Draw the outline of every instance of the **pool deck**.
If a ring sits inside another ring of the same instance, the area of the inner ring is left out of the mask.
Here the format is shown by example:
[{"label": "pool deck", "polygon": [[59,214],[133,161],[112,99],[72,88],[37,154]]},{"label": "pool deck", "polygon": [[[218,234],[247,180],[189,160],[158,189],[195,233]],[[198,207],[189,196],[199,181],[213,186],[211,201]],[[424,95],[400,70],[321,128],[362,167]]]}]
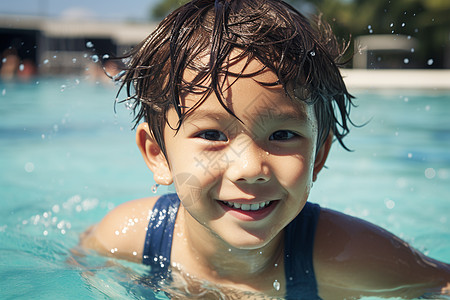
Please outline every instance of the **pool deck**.
[{"label": "pool deck", "polygon": [[446,90],[450,92],[450,70],[419,70],[407,69],[401,70],[397,69],[393,70],[377,70],[355,69],[341,69],[341,73],[343,76],[349,90],[357,90],[366,89],[370,90],[383,89],[416,89],[439,90]]}]

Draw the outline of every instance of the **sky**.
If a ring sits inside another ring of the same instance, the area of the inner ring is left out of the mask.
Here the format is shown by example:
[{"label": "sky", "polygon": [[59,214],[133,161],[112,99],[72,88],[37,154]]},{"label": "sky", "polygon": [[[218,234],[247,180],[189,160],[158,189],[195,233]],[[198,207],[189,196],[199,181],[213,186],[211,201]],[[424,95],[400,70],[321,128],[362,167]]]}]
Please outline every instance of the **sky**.
[{"label": "sky", "polygon": [[116,20],[120,21],[127,20],[143,21],[148,20],[149,12],[152,7],[161,0],[134,0],[122,1],[100,0],[11,0],[0,0],[0,14],[20,14],[37,16],[64,17],[76,17],[93,18],[103,20]]}]

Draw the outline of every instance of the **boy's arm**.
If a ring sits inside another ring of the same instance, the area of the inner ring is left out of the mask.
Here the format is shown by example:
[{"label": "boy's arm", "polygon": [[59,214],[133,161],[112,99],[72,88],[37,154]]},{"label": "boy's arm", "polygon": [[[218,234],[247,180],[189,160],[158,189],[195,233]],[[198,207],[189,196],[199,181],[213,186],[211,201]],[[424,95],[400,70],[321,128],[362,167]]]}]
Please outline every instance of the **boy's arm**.
[{"label": "boy's arm", "polygon": [[96,225],[89,227],[80,237],[80,246],[87,249],[92,249],[103,255],[115,257],[120,259],[124,259],[137,262],[142,262],[142,255],[146,231],[153,206],[158,197],[147,198],[135,200],[122,204],[111,211]]},{"label": "boy's arm", "polygon": [[317,229],[314,251],[314,262],[315,272],[318,280],[319,292],[324,299],[333,299],[349,297],[372,296],[406,297],[411,298],[422,296],[427,293],[449,293],[450,275],[450,265],[427,257],[384,229],[360,219],[322,208],[322,210]]}]

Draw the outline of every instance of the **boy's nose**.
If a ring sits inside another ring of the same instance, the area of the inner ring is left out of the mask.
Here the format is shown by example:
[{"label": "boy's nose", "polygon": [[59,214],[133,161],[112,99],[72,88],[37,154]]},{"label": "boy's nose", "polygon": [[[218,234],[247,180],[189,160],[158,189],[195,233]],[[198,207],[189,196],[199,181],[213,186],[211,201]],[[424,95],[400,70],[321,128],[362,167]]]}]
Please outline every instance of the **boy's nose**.
[{"label": "boy's nose", "polygon": [[257,183],[263,183],[269,181],[270,177],[270,170],[268,162],[269,153],[260,147],[253,141],[243,147],[243,149],[235,156],[236,158],[227,169],[227,177],[234,182]]}]

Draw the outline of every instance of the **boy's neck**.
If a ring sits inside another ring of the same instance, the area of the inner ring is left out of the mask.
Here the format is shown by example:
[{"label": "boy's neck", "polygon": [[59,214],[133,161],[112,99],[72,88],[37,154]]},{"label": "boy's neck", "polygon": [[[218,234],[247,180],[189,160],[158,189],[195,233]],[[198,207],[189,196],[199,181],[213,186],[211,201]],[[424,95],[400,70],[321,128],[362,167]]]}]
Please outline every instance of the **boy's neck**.
[{"label": "boy's neck", "polygon": [[[234,248],[229,245],[217,236],[208,231],[205,227],[198,223],[181,205],[177,220],[174,236],[178,244],[173,251],[175,251],[174,256],[177,261],[185,271],[211,281],[219,283],[226,281],[233,282],[241,282],[270,274],[279,274],[278,270],[284,272],[283,259],[283,238],[284,234],[282,233],[275,237],[270,243],[259,249],[246,250]],[[284,278],[277,281],[282,282]]]}]

